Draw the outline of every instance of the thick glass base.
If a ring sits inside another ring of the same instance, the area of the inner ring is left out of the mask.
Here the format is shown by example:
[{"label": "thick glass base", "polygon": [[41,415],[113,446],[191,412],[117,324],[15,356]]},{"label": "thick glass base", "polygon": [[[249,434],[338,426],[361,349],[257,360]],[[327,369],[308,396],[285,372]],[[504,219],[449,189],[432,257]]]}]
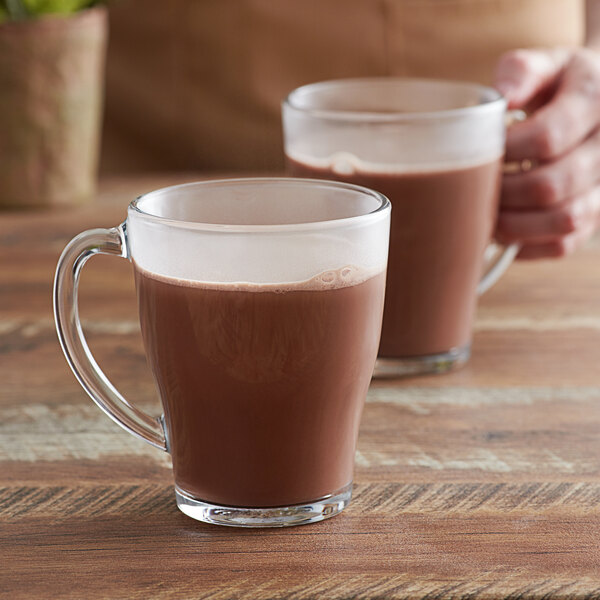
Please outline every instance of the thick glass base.
[{"label": "thick glass base", "polygon": [[458,368],[464,365],[470,359],[470,343],[460,348],[455,348],[444,353],[420,356],[399,358],[378,357],[373,374],[373,378],[391,378],[430,374],[441,374]]},{"label": "thick glass base", "polygon": [[175,491],[178,508],[189,517],[207,523],[236,527],[266,528],[271,527],[282,527],[306,524],[320,521],[334,516],[340,512],[349,504],[352,493],[352,482],[335,494],[307,503],[289,506],[262,508],[254,508],[232,507],[212,504],[195,499],[186,494],[176,487]]}]

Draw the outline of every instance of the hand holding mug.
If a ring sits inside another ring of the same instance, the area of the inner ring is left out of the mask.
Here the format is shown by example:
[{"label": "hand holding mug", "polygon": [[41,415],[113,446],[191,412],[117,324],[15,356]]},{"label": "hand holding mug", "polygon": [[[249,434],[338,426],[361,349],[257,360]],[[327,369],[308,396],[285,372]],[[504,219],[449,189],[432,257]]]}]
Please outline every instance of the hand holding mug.
[{"label": "hand holding mug", "polygon": [[558,257],[571,253],[594,233],[600,221],[600,54],[590,49],[554,49],[550,50],[516,50],[503,55],[499,61],[496,73],[496,86],[508,101],[509,108],[525,109],[531,115],[527,120],[510,126],[507,136],[506,160],[520,162],[528,168],[504,175],[496,237],[503,242],[519,242],[523,245],[518,256],[526,259]]}]

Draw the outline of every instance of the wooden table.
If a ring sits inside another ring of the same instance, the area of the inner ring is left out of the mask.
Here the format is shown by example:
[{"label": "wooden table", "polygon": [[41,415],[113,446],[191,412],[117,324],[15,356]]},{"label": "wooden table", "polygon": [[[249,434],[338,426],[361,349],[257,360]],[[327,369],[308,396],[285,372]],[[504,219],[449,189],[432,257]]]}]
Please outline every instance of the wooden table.
[{"label": "wooden table", "polygon": [[[176,509],[168,456],[125,433],[100,413],[75,381],[58,346],[51,313],[51,285],[57,257],[68,239],[85,228],[116,225],[124,218],[127,202],[141,192],[182,180],[181,176],[105,180],[95,204],[75,210],[0,215],[0,596],[8,598],[299,598],[525,598],[600,597],[600,248],[597,240],[575,256],[562,261],[516,264],[480,304],[472,360],[464,370],[449,375],[373,384],[365,409],[357,452],[354,500],[343,514],[326,522],[283,530],[241,530],[204,525],[187,518]],[[84,270],[81,305],[90,344],[101,365],[128,398],[158,413],[156,395],[142,350],[129,264],[113,257],[97,257]]]}]

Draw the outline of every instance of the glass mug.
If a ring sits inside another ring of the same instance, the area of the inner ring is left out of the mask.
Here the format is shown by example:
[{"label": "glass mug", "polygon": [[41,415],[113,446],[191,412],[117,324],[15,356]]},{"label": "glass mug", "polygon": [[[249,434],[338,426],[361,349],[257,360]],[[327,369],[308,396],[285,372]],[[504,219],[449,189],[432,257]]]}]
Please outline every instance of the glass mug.
[{"label": "glass mug", "polygon": [[[382,319],[391,204],[381,193],[342,183],[274,178],[199,182],[166,188],[143,195],[129,205],[126,221],[114,229],[93,229],[76,236],[64,250],[57,267],[54,290],[55,319],[62,348],[77,379],[100,408],[129,432],[172,455],[177,506],[186,514],[201,521],[225,525],[255,527],[295,525],[317,521],[337,514],[350,502],[355,448],[361,414],[377,353]],[[79,276],[86,260],[97,253],[121,256],[133,262],[141,328],[147,358],[156,382],[164,413],[156,419],[127,402],[106,378],[91,355],[81,329],[77,301]]]},{"label": "glass mug", "polygon": [[[475,84],[435,80],[392,78],[367,78],[316,83],[295,89],[283,103],[282,111],[287,169],[294,176],[339,180],[375,189],[388,196],[393,206],[384,318],[375,376],[393,376],[446,371],[465,363],[469,359],[476,298],[499,278],[519,250],[516,244],[496,251],[490,243],[497,214],[505,135],[506,102],[497,91]],[[489,262],[486,274],[480,278],[484,263]]]}]

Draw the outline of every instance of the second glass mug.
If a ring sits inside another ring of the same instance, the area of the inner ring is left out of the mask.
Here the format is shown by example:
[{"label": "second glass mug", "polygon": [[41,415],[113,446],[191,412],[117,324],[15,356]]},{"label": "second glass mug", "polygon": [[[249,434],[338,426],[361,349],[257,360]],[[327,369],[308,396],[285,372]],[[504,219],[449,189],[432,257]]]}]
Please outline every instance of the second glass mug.
[{"label": "second glass mug", "polygon": [[[338,513],[350,502],[355,449],[360,418],[377,353],[382,320],[391,203],[379,193],[344,183],[271,178],[210,181],[171,187],[146,194],[130,204],[126,221],[114,229],[93,229],[76,236],[65,249],[58,263],[54,291],[55,318],[61,346],[78,381],[101,409],[129,432],[172,455],[177,505],[185,514],[202,521],[224,525],[255,527],[295,525],[322,520]],[[98,253],[121,256],[133,262],[144,346],[165,414],[156,419],[127,402],[112,385],[93,359],[83,335],[78,313],[77,294],[80,272],[87,259]]]},{"label": "second glass mug", "polygon": [[[516,244],[502,249],[490,244],[497,214],[506,125],[506,102],[497,91],[475,84],[437,80],[394,78],[364,78],[315,83],[295,89],[281,105],[287,166],[290,175],[344,181],[375,189],[389,197],[393,207],[386,295],[382,335],[375,376],[395,376],[446,371],[464,364],[469,359],[476,298],[494,284],[519,251]],[[481,277],[485,261],[488,269]]]}]

